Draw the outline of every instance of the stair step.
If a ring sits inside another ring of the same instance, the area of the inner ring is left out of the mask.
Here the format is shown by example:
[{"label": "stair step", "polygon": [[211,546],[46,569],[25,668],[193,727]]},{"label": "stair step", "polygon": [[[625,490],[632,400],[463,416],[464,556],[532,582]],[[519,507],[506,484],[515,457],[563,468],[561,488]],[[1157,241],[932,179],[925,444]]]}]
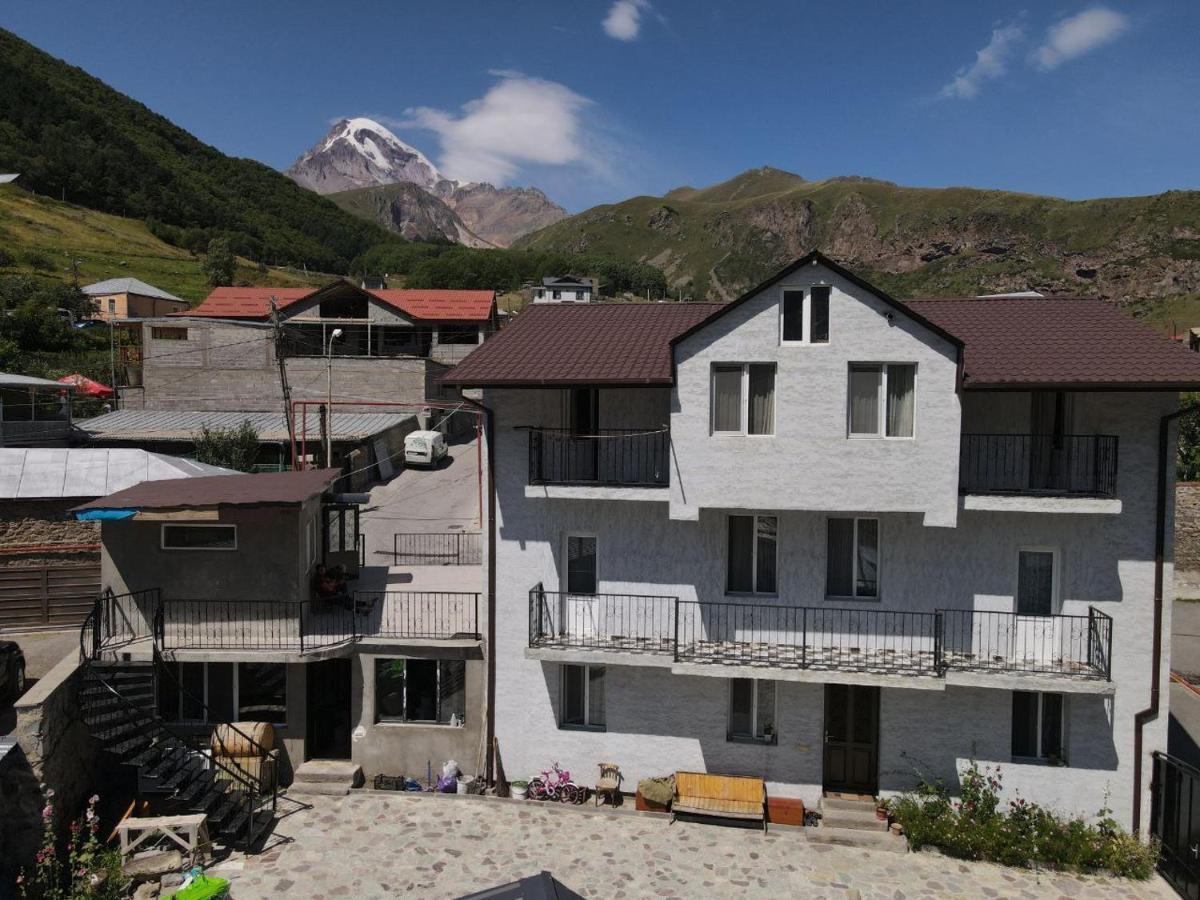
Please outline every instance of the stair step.
[{"label": "stair step", "polygon": [[292,785],[287,789],[288,795],[318,795],[343,796],[349,794],[352,786],[349,782],[336,783],[332,782],[303,782],[293,781]]},{"label": "stair step", "polygon": [[245,802],[245,795],[237,789],[227,792],[224,801],[213,810],[210,817],[217,827],[222,827],[222,823],[236,814]]},{"label": "stair step", "polygon": [[826,809],[822,811],[821,827],[843,828],[856,829],[866,831],[887,831],[889,822],[877,818],[874,807],[869,810],[863,810]]},{"label": "stair step", "polygon": [[173,775],[189,761],[189,757],[184,754],[180,748],[173,747],[164,749],[158,748],[160,752],[160,760],[145,774],[155,778],[167,778]]},{"label": "stair step", "polygon": [[805,829],[806,838],[811,842],[864,848],[899,853],[907,853],[907,843],[902,837],[894,835],[887,831],[869,831],[853,828],[828,827],[823,824],[819,827]]},{"label": "stair step", "polygon": [[294,783],[328,783],[345,784],[352,787],[362,783],[363,774],[360,766],[346,760],[331,760],[313,759],[303,763],[294,771]]},{"label": "stair step", "polygon": [[150,718],[144,717],[139,719],[119,721],[106,723],[107,727],[92,731],[93,738],[106,745],[111,745],[135,737],[148,741],[151,737],[146,726],[153,722]]},{"label": "stair step", "polygon": [[139,751],[145,748],[150,742],[150,736],[140,733],[115,743],[110,743],[105,746],[104,750],[109,753],[123,758],[135,751]]},{"label": "stair step", "polygon": [[877,801],[873,799],[855,799],[832,796],[823,796],[820,801],[820,807],[823,812],[829,810],[847,810],[851,811],[868,810],[873,814],[877,806]]}]

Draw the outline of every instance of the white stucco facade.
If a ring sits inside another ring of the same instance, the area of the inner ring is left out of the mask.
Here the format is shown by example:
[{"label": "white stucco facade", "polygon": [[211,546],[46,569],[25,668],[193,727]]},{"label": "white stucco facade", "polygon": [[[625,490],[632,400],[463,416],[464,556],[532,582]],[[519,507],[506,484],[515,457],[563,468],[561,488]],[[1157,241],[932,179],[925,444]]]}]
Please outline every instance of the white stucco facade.
[{"label": "white stucco facade", "polygon": [[[1085,393],[1074,397],[1074,432],[1116,436],[1120,449],[1115,495],[1102,501],[1040,497],[992,505],[959,495],[960,436],[968,431],[1017,434],[1028,430],[1030,394],[957,391],[957,348],[953,343],[829,270],[816,266],[800,270],[676,344],[674,388],[599,389],[601,428],[654,429],[670,416],[670,487],[530,486],[526,427],[566,427],[568,392],[557,388],[486,389],[482,400],[491,410],[497,518],[496,544],[495,722],[507,777],[532,777],[557,760],[583,784],[593,780],[600,760],[619,763],[631,792],[639,779],[686,769],[763,776],[770,792],[816,806],[828,776],[824,773],[825,683],[878,686],[877,788],[882,795],[911,786],[920,773],[954,784],[969,761],[1003,768],[1005,789],[1067,813],[1091,815],[1106,804],[1126,827],[1131,821],[1134,714],[1149,705],[1154,593],[1155,484],[1159,418],[1177,407],[1174,393]],[[1112,616],[1111,680],[950,670],[945,676],[737,667],[597,648],[531,649],[530,590],[565,591],[567,534],[595,536],[597,594],[644,595],[672,602],[908,613],[928,622],[940,609],[1014,613],[1020,550],[1053,550],[1056,616]],[[911,440],[854,439],[847,437],[847,368],[852,362],[916,364],[915,430]],[[710,374],[712,363],[775,362],[775,434],[768,436],[713,436],[710,431]],[[827,519],[853,514],[879,520],[878,599],[826,599]],[[767,514],[777,519],[777,588],[768,596],[731,596],[725,592],[729,514]],[[1012,758],[1013,690],[1062,693],[1065,766]],[[730,675],[775,681],[776,742],[756,745],[728,740]],[[779,295],[784,286],[831,285],[829,344],[793,347],[780,342]],[[562,663],[604,664],[605,728],[579,731],[562,725]],[[1146,726],[1144,751],[1166,750],[1166,690],[1160,715]],[[1149,806],[1149,764],[1143,768],[1143,826]],[[1164,595],[1173,596],[1168,546]]]}]

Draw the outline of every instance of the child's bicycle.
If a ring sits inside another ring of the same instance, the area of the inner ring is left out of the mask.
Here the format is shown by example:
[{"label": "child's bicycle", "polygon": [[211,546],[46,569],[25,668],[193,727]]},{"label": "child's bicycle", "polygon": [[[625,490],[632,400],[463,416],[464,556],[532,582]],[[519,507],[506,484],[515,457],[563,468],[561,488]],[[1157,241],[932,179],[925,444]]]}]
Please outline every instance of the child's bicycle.
[{"label": "child's bicycle", "polygon": [[556,801],[565,803],[582,804],[586,799],[586,789],[570,780],[570,772],[561,768],[556,761],[549,770],[543,771],[541,777],[530,779],[527,795],[530,799]]}]

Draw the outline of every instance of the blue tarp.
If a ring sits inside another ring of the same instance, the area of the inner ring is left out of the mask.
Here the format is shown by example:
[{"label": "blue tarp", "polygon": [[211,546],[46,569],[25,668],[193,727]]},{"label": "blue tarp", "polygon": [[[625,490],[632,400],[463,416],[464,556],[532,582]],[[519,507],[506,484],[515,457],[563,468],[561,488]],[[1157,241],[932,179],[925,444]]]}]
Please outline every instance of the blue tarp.
[{"label": "blue tarp", "polygon": [[138,511],[137,509],[127,508],[113,508],[109,509],[97,509],[87,510],[75,513],[76,520],[81,521],[118,520],[127,519],[133,517]]}]

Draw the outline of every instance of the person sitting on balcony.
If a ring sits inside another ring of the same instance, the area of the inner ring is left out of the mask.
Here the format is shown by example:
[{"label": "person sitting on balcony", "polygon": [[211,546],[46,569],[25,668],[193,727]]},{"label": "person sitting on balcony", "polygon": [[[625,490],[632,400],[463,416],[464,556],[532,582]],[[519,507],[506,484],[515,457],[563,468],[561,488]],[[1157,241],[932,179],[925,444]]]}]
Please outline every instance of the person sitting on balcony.
[{"label": "person sitting on balcony", "polygon": [[313,581],[313,589],[318,598],[330,602],[361,615],[370,612],[374,601],[356,599],[351,597],[346,581],[345,573],[339,565],[328,569],[324,564],[318,564],[314,572]]}]

